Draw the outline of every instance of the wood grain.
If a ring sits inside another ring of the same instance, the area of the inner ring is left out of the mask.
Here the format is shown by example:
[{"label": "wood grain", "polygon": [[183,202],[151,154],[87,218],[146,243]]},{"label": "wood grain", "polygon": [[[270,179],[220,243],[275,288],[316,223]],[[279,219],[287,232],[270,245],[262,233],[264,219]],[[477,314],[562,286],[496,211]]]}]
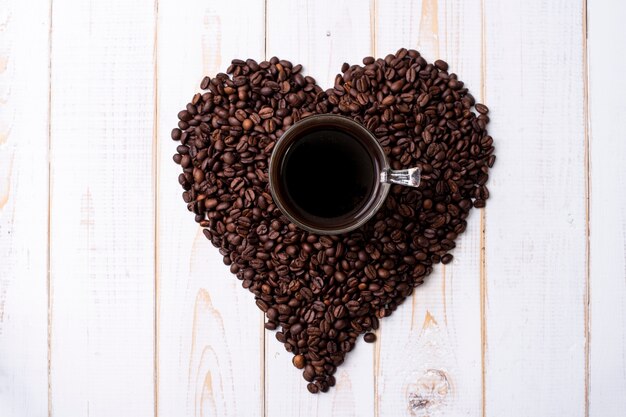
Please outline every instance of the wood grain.
[{"label": "wood grain", "polygon": [[153,375],[154,336],[154,179],[153,175],[154,41],[155,10],[153,1],[79,1],[54,0],[53,12],[51,87],[51,258],[51,414],[61,416],[147,416],[154,414]]},{"label": "wood grain", "polygon": [[17,0],[0,3],[0,416],[15,417],[45,416],[48,411],[48,316],[47,273],[48,251],[48,199],[49,57],[50,3],[43,1],[31,4]]},{"label": "wood grain", "polygon": [[491,109],[491,133],[495,140],[498,159],[490,179],[491,196],[486,213],[486,396],[485,413],[491,416],[507,415],[578,416],[585,415],[585,342],[586,244],[584,79],[582,45],[583,1],[534,1],[515,3],[484,0],[485,54],[485,102]]},{"label": "wood grain", "polygon": [[182,169],[171,160],[177,144],[170,139],[171,129],[176,126],[178,113],[199,89],[200,82],[205,75],[213,76],[226,70],[233,58],[254,58],[261,61],[264,53],[264,0],[246,1],[191,1],[182,6],[174,0],[160,0],[158,34],[158,148],[157,303],[157,394],[158,416],[261,416],[264,410],[263,334],[261,313],[255,305],[253,295],[243,288],[222,261],[222,257],[204,236],[181,197],[182,189],[176,180]]},{"label": "wood grain", "polygon": [[[267,17],[267,57],[277,56],[303,65],[305,74],[314,77],[323,89],[331,87],[344,61],[350,63],[360,63],[363,57],[374,53],[371,49],[372,42],[371,11],[364,2],[355,0],[334,0],[295,2],[282,0],[268,2]],[[359,340],[354,350],[348,354],[346,362],[339,368],[336,375],[337,385],[329,394],[312,395],[308,393],[301,371],[297,370],[291,363],[293,355],[285,350],[283,345],[276,341],[273,332],[268,332],[266,344],[266,392],[267,416],[328,416],[333,415],[366,417],[374,415],[374,391],[373,346]]]},{"label": "wood grain", "polygon": [[[468,218],[468,229],[457,241],[457,247],[453,252],[455,261],[447,266],[437,265],[424,284],[418,288],[410,299],[381,324],[378,378],[379,403],[377,412],[381,416],[478,415],[481,408],[481,321],[479,299],[480,212],[476,209]],[[481,82],[480,57],[481,46],[480,27],[480,1],[463,2],[426,0],[409,2],[382,0],[378,4],[377,27],[389,28],[393,26],[396,30],[377,31],[377,48],[381,57],[402,47],[418,49],[429,62],[441,58],[449,63],[452,71],[458,74],[475,96],[479,97]]]},{"label": "wood grain", "polygon": [[624,48],[624,36],[618,37],[623,30],[626,17],[626,4],[590,0],[588,4],[589,111],[590,119],[590,233],[590,312],[589,415],[596,417],[623,416],[626,412],[626,312],[626,198],[623,191],[626,187],[626,143],[619,121],[626,112],[626,104],[623,99],[626,83],[622,77],[616,76],[626,70],[626,57],[618,51]]}]

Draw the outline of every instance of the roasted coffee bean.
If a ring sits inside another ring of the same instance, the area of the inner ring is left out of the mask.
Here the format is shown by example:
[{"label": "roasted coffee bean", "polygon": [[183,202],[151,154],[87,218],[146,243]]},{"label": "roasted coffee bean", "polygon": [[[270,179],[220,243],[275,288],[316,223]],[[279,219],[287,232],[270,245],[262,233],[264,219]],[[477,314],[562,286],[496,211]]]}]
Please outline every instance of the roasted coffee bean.
[{"label": "roasted coffee bean", "polygon": [[288,305],[284,304],[279,304],[277,308],[280,315],[287,315],[291,313],[292,310]]},{"label": "roasted coffee bean", "polygon": [[487,114],[489,111],[488,107],[483,104],[479,103],[476,103],[475,106],[476,111],[482,114]]},{"label": "roasted coffee bean", "polygon": [[261,109],[258,114],[263,119],[269,119],[274,116],[274,111],[271,107],[267,106]]},{"label": "roasted coffee bean", "polygon": [[303,378],[309,382],[310,382],[314,379],[316,374],[315,369],[312,364],[309,364],[305,366],[303,373]]},{"label": "roasted coffee bean", "polygon": [[375,334],[373,333],[366,333],[363,338],[365,342],[370,343],[371,343],[375,342],[377,338]]},{"label": "roasted coffee bean", "polygon": [[303,329],[302,325],[298,323],[297,323],[290,327],[290,333],[295,336],[296,335],[298,335]]},{"label": "roasted coffee bean", "polygon": [[292,360],[294,366],[299,369],[303,369],[305,366],[305,357],[302,355],[301,354],[294,356],[294,358]]},{"label": "roasted coffee bean", "polygon": [[439,69],[443,71],[447,71],[448,67],[448,65],[445,61],[441,60],[436,60],[434,63],[435,66]]},{"label": "roasted coffee bean", "polygon": [[[170,133],[177,146],[173,161],[180,166],[179,182],[183,188],[183,201],[232,271],[255,296],[257,305],[267,316],[266,329],[277,330],[275,338],[294,354],[293,365],[302,370],[310,393],[324,392],[336,383],[333,374],[354,346],[358,335],[365,332],[364,341],[374,343],[380,318],[390,315],[433,269],[434,263],[451,263],[455,239],[465,230],[467,217],[472,207],[484,207],[490,194],[486,184],[496,159],[493,141],[487,130],[489,108],[476,101],[456,75],[448,72],[448,63],[438,60],[430,65],[417,51],[402,49],[381,59],[365,57],[362,65],[343,64],[332,88],[323,91],[310,76],[303,75],[301,66],[273,57],[267,61],[233,60],[227,74],[202,78],[201,89],[178,114],[178,124]],[[377,138],[394,170],[420,166],[423,180],[419,188],[392,186],[388,198],[373,218],[359,229],[339,236],[319,236],[299,229],[284,217],[273,201],[267,178],[269,159],[276,142],[288,127],[315,113],[332,113],[352,118],[368,128]]]},{"label": "roasted coffee bean", "polygon": [[347,312],[346,308],[342,305],[340,304],[335,307],[333,311],[333,314],[335,318],[340,319],[344,317],[347,313]]},{"label": "roasted coffee bean", "polygon": [[273,321],[277,319],[279,314],[277,310],[273,307],[270,307],[266,312],[268,319]]},{"label": "roasted coffee bean", "polygon": [[445,254],[441,259],[442,264],[449,264],[453,259],[453,255],[449,254]]},{"label": "roasted coffee bean", "polygon": [[258,299],[257,298],[256,303],[259,308],[260,309],[265,312],[266,311],[268,310],[268,306],[266,302],[260,299]]},{"label": "roasted coffee bean", "polygon": [[200,87],[202,90],[206,90],[209,86],[210,81],[211,81],[209,77],[207,76],[205,77],[204,77],[200,85]]}]

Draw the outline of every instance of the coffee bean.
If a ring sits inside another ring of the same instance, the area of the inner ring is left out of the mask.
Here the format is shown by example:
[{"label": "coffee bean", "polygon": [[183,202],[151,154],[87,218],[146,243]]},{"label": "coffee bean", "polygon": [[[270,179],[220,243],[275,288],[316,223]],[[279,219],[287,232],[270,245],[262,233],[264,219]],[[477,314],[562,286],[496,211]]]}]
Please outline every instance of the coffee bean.
[{"label": "coffee bean", "polygon": [[305,366],[303,373],[303,375],[304,379],[309,382],[313,381],[314,378],[316,374],[315,372],[315,368],[310,364],[309,364]]},{"label": "coffee bean", "polygon": [[266,106],[261,109],[258,114],[263,119],[269,119],[274,116],[274,110],[270,107]]},{"label": "coffee bean", "polygon": [[[185,204],[232,271],[255,296],[257,305],[267,316],[266,329],[277,330],[275,337],[293,356],[293,365],[302,370],[310,392],[326,391],[337,382],[333,375],[361,333],[367,343],[375,341],[380,318],[390,315],[433,269],[434,263],[451,263],[455,240],[467,227],[466,219],[472,207],[484,207],[489,196],[488,174],[496,159],[492,138],[486,130],[489,108],[475,101],[462,81],[448,71],[448,64],[439,59],[430,65],[417,51],[402,49],[381,59],[366,57],[361,65],[344,64],[332,87],[324,92],[312,78],[302,73],[302,67],[274,57],[267,61],[233,60],[226,74],[202,78],[201,89],[178,114],[178,123],[170,133],[177,146],[173,161],[180,166],[179,180]],[[269,158],[277,140],[288,127],[317,112],[348,116],[365,126],[377,137],[394,170],[420,166],[423,180],[418,189],[392,185],[387,199],[373,219],[358,230],[339,236],[319,236],[299,229],[285,218],[272,200],[267,177]]]},{"label": "coffee bean", "polygon": [[341,320],[337,320],[334,324],[334,328],[338,330],[340,330],[344,328],[348,325],[348,322],[344,320],[340,319]]},{"label": "coffee bean", "polygon": [[275,308],[271,307],[266,312],[268,319],[273,321],[277,319],[279,314],[278,312]]},{"label": "coffee bean", "polygon": [[375,334],[373,333],[366,333],[364,336],[364,341],[368,343],[373,343],[375,342],[377,338]]},{"label": "coffee bean", "polygon": [[260,299],[258,299],[257,298],[256,303],[259,308],[260,309],[265,312],[266,311],[268,310],[268,306],[266,302]]},{"label": "coffee bean", "polygon": [[204,171],[198,168],[194,168],[193,173],[194,180],[196,183],[200,183],[204,181],[205,175]]},{"label": "coffee bean", "polygon": [[278,312],[282,315],[287,315],[291,313],[291,309],[288,305],[284,304],[279,304],[277,310],[278,308]]},{"label": "coffee bean", "polygon": [[202,90],[206,90],[208,87],[210,82],[210,78],[208,77],[204,77],[201,83],[200,87]]},{"label": "coffee bean", "polygon": [[302,325],[298,323],[297,323],[290,327],[290,333],[295,336],[296,335],[298,335],[303,329]]},{"label": "coffee bean", "polygon": [[335,307],[333,311],[333,314],[335,318],[339,319],[343,317],[347,314],[347,312],[346,308],[342,305],[339,305]]},{"label": "coffee bean", "polygon": [[488,107],[483,104],[479,103],[476,103],[475,106],[476,111],[477,111],[482,114],[487,114],[489,111]]},{"label": "coffee bean", "polygon": [[448,67],[448,65],[445,61],[441,60],[436,60],[434,63],[435,66],[439,69],[443,71],[447,71]]},{"label": "coffee bean", "polygon": [[449,254],[444,254],[446,255],[442,256],[441,261],[443,264],[449,264],[453,259],[453,255]]},{"label": "coffee bean", "polygon": [[294,356],[292,360],[294,366],[299,369],[303,369],[305,366],[305,358],[303,355],[299,354],[299,355]]},{"label": "coffee bean", "polygon": [[191,120],[193,117],[194,116],[187,111],[188,110],[183,110],[178,113],[178,118],[182,121],[186,122]]}]

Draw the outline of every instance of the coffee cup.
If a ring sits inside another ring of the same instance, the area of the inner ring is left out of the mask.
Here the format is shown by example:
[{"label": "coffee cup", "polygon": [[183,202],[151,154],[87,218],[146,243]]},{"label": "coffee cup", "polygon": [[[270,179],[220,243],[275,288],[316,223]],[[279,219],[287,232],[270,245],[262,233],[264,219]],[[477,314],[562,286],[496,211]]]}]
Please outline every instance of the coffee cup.
[{"label": "coffee cup", "polygon": [[302,229],[321,235],[342,234],[358,228],[371,219],[384,203],[392,183],[418,188],[420,181],[420,168],[416,167],[402,170],[392,170],[382,148],[372,133],[356,121],[343,116],[324,114],[311,116],[297,122],[283,133],[274,147],[269,163],[269,183],[272,196],[277,206],[290,221]]}]

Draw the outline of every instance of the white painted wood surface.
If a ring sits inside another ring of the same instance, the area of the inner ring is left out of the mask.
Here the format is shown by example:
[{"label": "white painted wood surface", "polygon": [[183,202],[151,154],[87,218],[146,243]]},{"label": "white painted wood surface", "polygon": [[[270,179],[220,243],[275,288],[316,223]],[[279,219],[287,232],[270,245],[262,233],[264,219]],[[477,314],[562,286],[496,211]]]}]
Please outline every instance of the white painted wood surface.
[{"label": "white painted wood surface", "polygon": [[112,2],[55,0],[52,5],[51,57],[50,184],[50,414],[61,416],[149,415],[154,413],[154,231],[155,219],[153,161],[154,127],[154,4],[149,1],[116,0]]},{"label": "white painted wood surface", "polygon": [[[626,230],[626,149],[619,123],[626,109],[622,98],[626,7],[621,3],[596,0],[515,2],[488,0],[371,0],[285,1],[168,0],[95,2],[5,0],[0,5],[0,416],[364,416],[626,416]],[[168,138],[178,112],[197,90],[202,76],[224,71],[232,58],[279,56],[299,63],[326,88],[344,61],[355,64],[365,55],[384,56],[403,46],[418,48],[428,60],[446,59],[477,99],[488,104],[498,160],[491,174],[488,208],[471,213],[467,232],[458,239],[453,264],[437,267],[424,285],[381,326],[376,345],[360,343],[337,373],[337,387],[325,395],[310,396],[290,357],[267,330],[251,296],[230,273],[184,207],[171,156],[176,145]]]},{"label": "white painted wood surface", "polygon": [[626,57],[621,53],[614,53],[616,47],[623,50],[626,43],[623,39],[616,40],[624,30],[624,20],[626,16],[626,4],[595,1],[589,4],[587,19],[589,34],[588,40],[589,100],[590,200],[589,221],[590,230],[589,321],[590,338],[589,355],[589,415],[611,417],[624,416],[626,408],[626,291],[626,187],[626,136],[620,127],[620,121],[626,112],[626,103],[621,95],[626,89],[626,82],[623,77],[614,76],[626,70]]},{"label": "white painted wood surface", "polygon": [[0,416],[17,416],[32,417],[46,415],[48,411],[48,262],[48,203],[49,67],[49,6],[44,2],[34,6],[20,0],[13,0],[0,3]]},{"label": "white painted wood surface", "polygon": [[[493,197],[485,212],[485,318],[486,324],[485,387],[485,415],[506,415],[513,410],[520,415],[551,415],[586,416],[586,325],[585,321],[587,276],[586,241],[585,94],[583,34],[584,6],[582,1],[546,2],[538,0],[517,3],[503,2],[486,2],[484,11],[485,39],[484,52],[485,100],[493,110],[491,130],[497,141],[498,161],[491,174],[490,189]],[[523,40],[522,44],[512,45],[511,39]]]}]

